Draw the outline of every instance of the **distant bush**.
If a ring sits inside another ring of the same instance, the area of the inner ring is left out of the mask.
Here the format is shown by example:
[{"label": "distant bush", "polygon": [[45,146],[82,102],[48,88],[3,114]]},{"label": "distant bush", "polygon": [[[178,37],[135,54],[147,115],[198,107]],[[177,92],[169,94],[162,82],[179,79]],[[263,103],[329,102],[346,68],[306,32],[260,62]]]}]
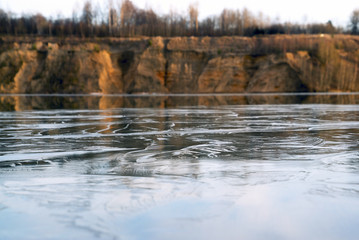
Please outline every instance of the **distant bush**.
[{"label": "distant bush", "polygon": [[100,46],[96,44],[93,49],[93,51],[97,53],[100,52]]}]

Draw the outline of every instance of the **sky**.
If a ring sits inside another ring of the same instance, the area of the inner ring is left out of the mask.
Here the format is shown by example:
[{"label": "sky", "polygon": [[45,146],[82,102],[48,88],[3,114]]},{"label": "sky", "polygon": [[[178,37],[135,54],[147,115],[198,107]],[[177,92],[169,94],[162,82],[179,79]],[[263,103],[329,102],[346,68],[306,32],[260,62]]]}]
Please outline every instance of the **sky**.
[{"label": "sky", "polygon": [[[331,0],[298,0],[296,1],[290,0],[195,0],[131,0],[138,8],[147,8],[151,7],[159,14],[167,13],[172,9],[185,14],[190,3],[198,3],[199,17],[201,19],[211,15],[218,15],[224,8],[233,9],[242,9],[245,7],[256,15],[262,12],[265,16],[269,16],[272,21],[278,20],[281,22],[289,21],[293,23],[323,23],[331,20],[337,26],[347,26],[349,22],[349,18],[352,11],[359,8],[359,0],[343,0],[339,1]],[[23,13],[41,13],[46,16],[56,17],[60,15],[65,16],[71,16],[74,9],[81,13],[84,0],[0,0],[0,7],[6,11],[10,11],[19,15]],[[92,0],[93,6],[102,6],[103,10],[108,4],[108,0]],[[113,0],[114,3],[121,0]]]}]

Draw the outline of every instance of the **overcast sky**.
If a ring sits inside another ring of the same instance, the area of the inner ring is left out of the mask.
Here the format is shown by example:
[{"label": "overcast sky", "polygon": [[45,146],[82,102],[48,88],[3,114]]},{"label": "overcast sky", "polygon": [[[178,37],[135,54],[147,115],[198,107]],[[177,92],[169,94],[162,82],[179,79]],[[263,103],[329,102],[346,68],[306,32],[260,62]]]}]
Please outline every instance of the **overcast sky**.
[{"label": "overcast sky", "polygon": [[[273,0],[180,0],[133,0],[134,4],[141,8],[151,7],[160,14],[169,12],[170,9],[175,9],[180,13],[185,13],[190,3],[198,2],[200,18],[203,18],[209,15],[219,14],[223,8],[238,9],[248,8],[252,13],[257,14],[261,11],[265,16],[269,16],[273,20],[278,19],[282,22],[289,21],[299,23],[326,22],[330,20],[336,25],[347,26],[351,12],[355,9],[359,7],[359,0],[343,0],[339,1],[331,0]],[[60,13],[65,16],[71,16],[73,9],[81,11],[84,0],[0,0],[0,7],[5,10],[14,12],[18,14],[25,13],[41,13],[46,16],[51,16],[56,17]],[[104,9],[108,4],[108,0],[92,0],[93,6],[102,6]],[[119,0],[112,0],[116,2]]]}]

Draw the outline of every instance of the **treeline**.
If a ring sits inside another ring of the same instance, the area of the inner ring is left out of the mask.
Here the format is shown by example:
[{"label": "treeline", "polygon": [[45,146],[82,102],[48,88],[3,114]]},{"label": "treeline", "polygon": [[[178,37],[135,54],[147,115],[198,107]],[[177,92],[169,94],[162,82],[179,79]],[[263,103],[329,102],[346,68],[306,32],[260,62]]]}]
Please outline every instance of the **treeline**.
[{"label": "treeline", "polygon": [[[330,20],[326,23],[312,24],[270,23],[269,19],[261,14],[256,16],[246,9],[240,10],[236,10],[224,9],[219,16],[211,16],[199,21],[198,17],[199,13],[198,6],[193,4],[188,7],[187,14],[180,14],[173,11],[165,15],[159,15],[151,9],[141,9],[136,6],[129,0],[124,0],[116,6],[110,1],[107,9],[103,12],[93,6],[91,2],[87,1],[84,5],[81,12],[74,12],[73,17],[67,18],[48,19],[40,14],[17,17],[0,9],[0,34],[5,35],[32,35],[66,37],[66,36],[89,37],[112,37],[155,36],[173,37],[176,36],[252,36],[262,34],[315,34],[324,33],[328,34],[341,33],[345,32],[342,28],[334,27]],[[355,10],[350,19],[350,30],[345,33],[358,34],[359,11]]]}]

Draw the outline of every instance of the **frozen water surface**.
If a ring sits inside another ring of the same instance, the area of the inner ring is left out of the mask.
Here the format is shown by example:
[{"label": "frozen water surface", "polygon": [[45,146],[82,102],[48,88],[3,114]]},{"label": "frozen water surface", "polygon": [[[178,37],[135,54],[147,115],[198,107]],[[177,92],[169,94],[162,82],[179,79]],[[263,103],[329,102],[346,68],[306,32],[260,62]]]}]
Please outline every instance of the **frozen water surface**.
[{"label": "frozen water surface", "polygon": [[359,232],[359,105],[355,104],[309,104],[223,105],[162,107],[125,107],[100,109],[82,108],[64,109],[49,108],[0,112],[0,239],[207,239],[358,239]]}]

